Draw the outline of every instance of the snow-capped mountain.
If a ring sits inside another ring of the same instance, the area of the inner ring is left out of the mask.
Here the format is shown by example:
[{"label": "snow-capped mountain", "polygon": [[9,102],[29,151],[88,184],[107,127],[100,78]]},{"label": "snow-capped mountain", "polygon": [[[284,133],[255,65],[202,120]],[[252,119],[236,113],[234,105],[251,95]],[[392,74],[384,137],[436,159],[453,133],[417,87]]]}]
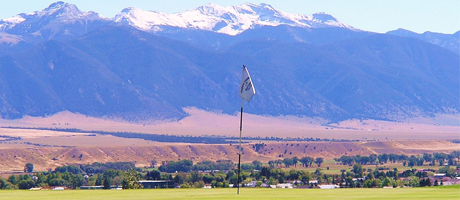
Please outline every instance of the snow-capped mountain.
[{"label": "snow-capped mountain", "polygon": [[354,28],[339,21],[330,15],[323,13],[309,15],[291,14],[280,11],[267,4],[262,4],[258,5],[247,3],[243,5],[224,7],[214,4],[209,4],[190,10],[181,13],[169,14],[153,11],[146,11],[136,8],[125,8],[122,12],[115,16],[113,20],[118,23],[129,25],[145,31],[157,32],[162,30],[162,26],[168,26],[192,29],[204,30],[231,35],[236,35],[259,26],[269,26],[288,25],[292,26],[313,28],[330,27],[341,27],[350,29]]},{"label": "snow-capped mountain", "polygon": [[96,21],[110,21],[97,13],[91,11],[87,12],[84,12],[78,9],[75,5],[59,1],[40,11],[36,11],[28,14],[22,13],[7,19],[0,20],[0,31],[16,34],[23,34],[34,33],[48,27],[49,28],[56,24],[74,24],[78,22],[83,25]]},{"label": "snow-capped mountain", "polygon": [[167,14],[131,8],[125,9],[113,19],[104,18],[93,12],[82,12],[75,5],[57,2],[42,10],[27,14],[22,14],[0,21],[0,118],[19,118],[25,115],[42,116],[66,110],[91,116],[112,116],[134,121],[152,119],[177,119],[185,116],[181,109],[190,106],[208,110],[219,110],[229,114],[234,113],[239,106],[234,94],[238,89],[242,63],[251,66],[251,73],[258,88],[258,95],[248,107],[254,114],[271,115],[296,115],[338,120],[349,118],[361,118],[399,120],[406,117],[427,116],[438,114],[456,114],[460,112],[458,83],[460,58],[457,51],[451,52],[445,48],[456,43],[459,34],[423,34],[423,37],[402,31],[397,31],[390,34],[379,34],[355,29],[326,14],[300,15],[281,12],[266,4],[243,4],[238,6],[224,7],[210,4],[176,14]]}]

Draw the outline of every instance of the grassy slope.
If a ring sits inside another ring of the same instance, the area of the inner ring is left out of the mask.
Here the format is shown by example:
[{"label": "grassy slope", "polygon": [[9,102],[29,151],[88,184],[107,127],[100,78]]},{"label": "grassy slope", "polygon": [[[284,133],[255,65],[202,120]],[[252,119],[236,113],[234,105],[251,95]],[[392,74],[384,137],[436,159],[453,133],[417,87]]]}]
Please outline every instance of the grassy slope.
[{"label": "grassy slope", "polygon": [[114,200],[121,199],[136,199],[140,200],[147,199],[240,199],[310,199],[314,200],[335,199],[393,199],[391,200],[402,199],[406,200],[415,199],[419,200],[428,199],[441,199],[446,200],[451,199],[460,200],[460,185],[456,186],[450,186],[423,188],[385,189],[335,189],[331,190],[309,189],[291,189],[241,188],[240,195],[236,195],[236,189],[167,189],[125,190],[121,191],[107,190],[91,190],[42,191],[5,190],[0,192],[0,199],[32,199],[36,200],[45,199],[97,199],[95,200],[108,199]]}]

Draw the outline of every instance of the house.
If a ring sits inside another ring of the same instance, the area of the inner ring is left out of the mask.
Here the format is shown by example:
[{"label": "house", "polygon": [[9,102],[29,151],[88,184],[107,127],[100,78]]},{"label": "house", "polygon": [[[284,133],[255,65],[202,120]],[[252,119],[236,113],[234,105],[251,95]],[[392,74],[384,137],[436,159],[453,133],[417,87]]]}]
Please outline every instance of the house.
[{"label": "house", "polygon": [[169,180],[141,180],[137,182],[142,185],[143,185],[144,189],[149,188],[174,188],[174,182]]},{"label": "house", "polygon": [[447,175],[444,173],[438,173],[433,175],[435,176],[433,177],[444,177]]},{"label": "house", "polygon": [[122,186],[114,185],[115,186],[110,186],[110,190],[122,190],[123,189]]},{"label": "house", "polygon": [[87,189],[103,189],[103,186],[80,186],[80,189],[84,190]]},{"label": "house", "polygon": [[341,188],[339,186],[335,185],[319,185],[320,189],[330,189]]},{"label": "house", "polygon": [[277,183],[276,188],[284,188],[282,189],[286,188],[291,189],[293,188],[293,185],[290,183],[286,183],[284,184],[278,184]]},{"label": "house", "polygon": [[65,190],[65,187],[55,187],[51,190],[56,190],[60,191],[61,190]]},{"label": "house", "polygon": [[256,187],[257,183],[256,181],[252,181],[246,185],[248,186],[246,187]]}]

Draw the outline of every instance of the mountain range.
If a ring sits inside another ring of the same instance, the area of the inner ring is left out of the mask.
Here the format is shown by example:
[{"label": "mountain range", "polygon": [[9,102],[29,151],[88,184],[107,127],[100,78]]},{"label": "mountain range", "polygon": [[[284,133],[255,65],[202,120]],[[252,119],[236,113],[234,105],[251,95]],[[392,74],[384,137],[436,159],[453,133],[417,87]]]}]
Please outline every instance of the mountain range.
[{"label": "mountain range", "polygon": [[356,118],[399,120],[410,117],[427,116],[444,113],[457,115],[460,110],[459,68],[460,64],[460,32],[453,34],[424,33],[420,34],[401,29],[382,34],[360,30],[345,24],[328,14],[299,15],[282,12],[267,4],[245,4],[225,8],[211,3],[176,15],[130,8],[126,8],[110,20],[94,12],[83,12],[74,5],[58,1],[43,10],[27,14],[22,14],[0,21],[0,117],[8,119],[20,118],[25,115],[44,116],[65,110],[97,117],[116,117],[132,121],[143,121],[153,119],[178,119],[185,116],[182,108],[191,106],[207,110],[232,114],[238,111],[240,102],[237,95],[243,63],[249,68],[257,93],[251,102],[245,106],[247,112],[264,115],[291,115],[317,117],[333,120]]}]

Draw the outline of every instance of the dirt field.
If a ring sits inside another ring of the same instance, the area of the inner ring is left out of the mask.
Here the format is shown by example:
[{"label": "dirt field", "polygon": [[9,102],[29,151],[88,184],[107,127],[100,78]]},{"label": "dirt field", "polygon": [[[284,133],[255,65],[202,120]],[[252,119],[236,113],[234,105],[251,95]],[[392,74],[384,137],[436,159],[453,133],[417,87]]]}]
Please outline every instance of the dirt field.
[{"label": "dirt field", "polygon": [[[206,160],[232,160],[237,163],[237,144],[213,144],[158,143],[150,142],[137,143],[141,140],[113,138],[112,141],[123,140],[123,145],[111,145],[110,137],[104,136],[88,136],[90,142],[72,147],[35,146],[27,144],[23,141],[11,142],[2,142],[0,152],[0,172],[13,171],[21,171],[27,162],[32,162],[37,170],[53,169],[57,166],[72,164],[89,164],[95,162],[115,162],[124,161],[135,162],[138,167],[148,166],[151,160],[155,159],[159,162],[172,160],[189,159],[195,162]],[[460,150],[460,145],[446,141],[431,140],[425,141],[393,141],[357,142],[265,142],[262,148],[256,149],[254,144],[243,144],[243,151],[242,162],[251,162],[256,159],[263,162],[295,156],[300,157],[308,156],[317,157],[324,157],[326,161],[345,155],[363,155],[387,153],[407,154],[411,155],[416,154],[439,152],[449,153],[455,150]],[[60,143],[66,139],[47,138],[43,143],[64,145]],[[73,136],[68,138],[69,142],[75,142],[73,137],[83,137],[81,136]],[[29,140],[37,144],[43,138],[39,140]]]}]

